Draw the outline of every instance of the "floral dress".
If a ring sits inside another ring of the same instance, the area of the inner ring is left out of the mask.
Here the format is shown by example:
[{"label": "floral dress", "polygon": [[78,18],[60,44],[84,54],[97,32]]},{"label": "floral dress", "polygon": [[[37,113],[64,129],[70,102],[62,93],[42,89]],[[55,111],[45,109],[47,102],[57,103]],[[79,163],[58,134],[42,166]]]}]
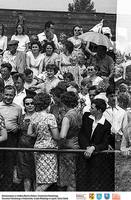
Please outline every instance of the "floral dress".
[{"label": "floral dress", "polygon": [[[55,140],[53,138],[50,129],[57,128],[57,124],[54,115],[46,113],[40,112],[34,113],[31,119],[31,125],[33,129],[33,133],[35,137],[36,135],[36,141],[34,147],[35,148],[51,148],[55,149],[57,148],[57,144]],[[57,155],[54,153],[44,153],[36,152],[35,155],[36,174],[36,183],[39,184],[52,183],[57,182]]]}]

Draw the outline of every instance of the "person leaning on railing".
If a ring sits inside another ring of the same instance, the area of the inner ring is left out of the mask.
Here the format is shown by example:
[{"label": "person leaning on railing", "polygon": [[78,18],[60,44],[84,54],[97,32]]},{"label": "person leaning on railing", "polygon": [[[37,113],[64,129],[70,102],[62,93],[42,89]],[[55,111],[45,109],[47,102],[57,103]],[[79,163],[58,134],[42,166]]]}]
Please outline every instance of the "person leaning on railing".
[{"label": "person leaning on railing", "polygon": [[[30,123],[28,130],[28,135],[29,135],[36,138],[35,145],[34,143],[34,148],[38,148],[40,149],[42,148],[57,149],[57,144],[56,140],[59,139],[59,135],[56,120],[54,115],[49,113],[51,101],[51,98],[49,94],[45,93],[39,93],[34,97],[34,101],[36,108],[36,112],[32,115]],[[54,153],[46,153],[36,152],[35,155],[36,175],[36,191],[45,191],[48,187],[57,182],[57,173],[58,175],[57,166],[57,155]]]},{"label": "person leaning on railing", "polygon": [[[100,154],[98,155],[93,156],[93,153],[108,149],[108,140],[111,130],[111,124],[107,121],[103,115],[104,110],[105,112],[106,106],[106,102],[102,99],[93,99],[91,103],[90,114],[89,112],[85,112],[82,119],[82,125],[78,138],[80,148],[85,150],[84,154],[80,154],[79,157],[79,163],[77,163],[77,180],[80,180],[84,181],[84,185],[77,185],[77,190],[81,190],[92,191],[101,190],[102,192],[104,186],[104,182],[102,177],[103,175],[103,168],[101,164],[101,158]],[[95,177],[96,177],[95,183],[94,185],[94,181]],[[99,184],[96,184],[97,180]]]},{"label": "person leaning on railing", "polygon": [[[79,148],[78,143],[78,134],[81,126],[81,122],[82,118],[81,112],[78,106],[78,96],[73,92],[65,92],[65,93],[61,95],[61,102],[65,105],[66,111],[66,113],[63,118],[62,123],[60,134],[60,138],[59,145],[60,148],[73,149],[77,149]],[[58,184],[60,187],[61,188],[63,187],[67,188],[67,191],[76,191],[76,155],[74,154],[63,153],[59,158],[59,180]]]}]

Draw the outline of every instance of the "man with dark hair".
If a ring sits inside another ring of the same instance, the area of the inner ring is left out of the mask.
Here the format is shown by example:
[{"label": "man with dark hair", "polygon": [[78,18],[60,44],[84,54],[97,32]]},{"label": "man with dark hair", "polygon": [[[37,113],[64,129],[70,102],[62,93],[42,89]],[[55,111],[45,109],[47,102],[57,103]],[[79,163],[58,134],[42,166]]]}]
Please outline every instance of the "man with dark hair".
[{"label": "man with dark hair", "polygon": [[13,80],[11,76],[12,67],[10,63],[2,63],[1,66],[1,76],[4,81],[5,86],[8,85],[14,85]]},{"label": "man with dark hair", "polygon": [[26,95],[26,91],[24,87],[25,81],[24,74],[18,73],[17,73],[13,75],[13,79],[15,88],[16,88],[16,94],[14,98],[14,101],[13,102],[20,106],[21,106],[22,110],[23,114],[24,113],[24,109],[23,100],[24,99]]},{"label": "man with dark hair", "polygon": [[54,34],[54,26],[55,24],[51,21],[49,21],[45,23],[45,28],[44,32],[43,32],[39,34],[38,35],[39,41],[41,42],[42,46],[45,42],[46,41],[50,40],[51,42],[51,39],[54,43],[56,48],[58,48],[58,40],[56,34]]},{"label": "man with dark hair", "polygon": [[[5,120],[5,125],[7,132],[8,137],[7,140],[7,147],[17,147],[18,143],[18,134],[19,132],[21,119],[22,111],[21,107],[12,102],[15,96],[15,87],[10,85],[6,85],[4,89],[3,100],[4,101],[0,102],[0,112],[4,118]],[[6,187],[5,189],[6,191],[10,191],[12,190],[13,176],[14,166],[16,157],[16,153],[12,151],[8,151],[7,153],[6,151],[5,158],[6,165],[5,182]]]},{"label": "man with dark hair", "polygon": [[[106,96],[108,99],[108,104],[107,108],[104,113],[104,117],[109,121],[112,126],[111,127],[111,133],[110,144],[112,147],[112,148],[116,149],[120,149],[120,145],[122,134],[123,136],[122,128],[122,124],[125,113],[125,110],[118,106],[117,103],[117,96],[115,92],[115,88],[114,88],[110,86],[109,86],[106,91]],[[116,145],[115,143],[116,141]]]},{"label": "man with dark hair", "polygon": [[111,76],[114,68],[114,62],[112,58],[106,54],[107,52],[107,47],[102,45],[98,45],[97,50],[97,54],[93,57],[91,59],[91,64],[93,65],[97,65],[99,67],[100,71],[99,70],[99,75],[102,76],[108,77]]},{"label": "man with dark hair", "polygon": [[[91,104],[90,113],[86,112],[83,116],[82,121],[82,125],[78,138],[80,148],[85,150],[84,155],[80,153],[79,159],[79,163],[77,163],[77,179],[83,181],[85,181],[83,186],[78,184],[78,191],[102,191],[106,190],[109,186],[107,185],[106,184],[105,179],[103,176],[103,172],[105,167],[106,167],[108,171],[107,161],[108,163],[109,161],[106,154],[97,154],[93,155],[94,152],[99,152],[108,149],[108,145],[109,143],[108,139],[110,134],[111,128],[111,124],[107,121],[103,115],[103,111],[104,112],[106,108],[106,104],[104,100],[102,99],[94,99]],[[105,161],[105,165],[101,165],[102,161],[102,160]],[[114,173],[111,180],[112,181],[114,181]],[[103,156],[107,159],[103,159],[102,155]],[[112,171],[109,173],[113,173],[113,169]],[[110,185],[110,179],[109,181],[109,185]]]},{"label": "man with dark hair", "polygon": [[91,104],[90,113],[84,113],[82,123],[83,121],[82,126],[79,136],[79,144],[82,149],[86,149],[85,154],[86,157],[91,157],[91,156],[94,151],[98,151],[108,149],[108,139],[110,132],[111,125],[110,124],[105,118],[103,115],[103,113],[106,109],[106,104],[104,100],[102,99],[94,99]]},{"label": "man with dark hair", "polygon": [[97,87],[95,85],[91,86],[88,90],[89,96],[91,102],[91,104],[97,94]]}]

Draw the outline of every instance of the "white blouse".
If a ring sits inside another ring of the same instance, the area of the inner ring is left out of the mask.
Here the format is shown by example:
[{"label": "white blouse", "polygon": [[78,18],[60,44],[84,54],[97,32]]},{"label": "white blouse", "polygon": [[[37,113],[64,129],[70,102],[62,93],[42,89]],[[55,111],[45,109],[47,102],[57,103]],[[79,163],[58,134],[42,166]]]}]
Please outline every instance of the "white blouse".
[{"label": "white blouse", "polygon": [[28,36],[26,35],[13,35],[11,38],[11,40],[15,40],[19,41],[17,50],[20,51],[26,51],[26,43],[27,45],[30,41]]},{"label": "white blouse", "polygon": [[29,51],[26,53],[27,65],[30,65],[27,67],[30,67],[34,74],[34,76],[38,76],[39,74],[39,68],[42,64],[43,65],[44,58],[44,54],[41,54],[41,53],[35,58],[32,52],[30,51]]},{"label": "white blouse", "polygon": [[7,49],[7,36],[0,36],[0,49],[4,51]]}]

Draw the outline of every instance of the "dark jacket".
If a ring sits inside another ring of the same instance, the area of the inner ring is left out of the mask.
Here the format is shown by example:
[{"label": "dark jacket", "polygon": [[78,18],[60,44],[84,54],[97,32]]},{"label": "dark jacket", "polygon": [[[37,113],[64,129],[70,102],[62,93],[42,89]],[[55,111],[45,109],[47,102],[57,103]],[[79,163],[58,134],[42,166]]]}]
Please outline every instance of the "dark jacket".
[{"label": "dark jacket", "polygon": [[82,125],[78,138],[79,144],[81,149],[86,149],[87,146],[93,146],[95,147],[95,151],[99,151],[108,149],[108,145],[109,141],[108,141],[111,131],[111,125],[106,119],[103,125],[98,123],[98,124],[94,131],[92,136],[91,137],[92,131],[93,119],[90,118],[90,113],[86,113],[88,112],[84,113],[82,120]]}]

